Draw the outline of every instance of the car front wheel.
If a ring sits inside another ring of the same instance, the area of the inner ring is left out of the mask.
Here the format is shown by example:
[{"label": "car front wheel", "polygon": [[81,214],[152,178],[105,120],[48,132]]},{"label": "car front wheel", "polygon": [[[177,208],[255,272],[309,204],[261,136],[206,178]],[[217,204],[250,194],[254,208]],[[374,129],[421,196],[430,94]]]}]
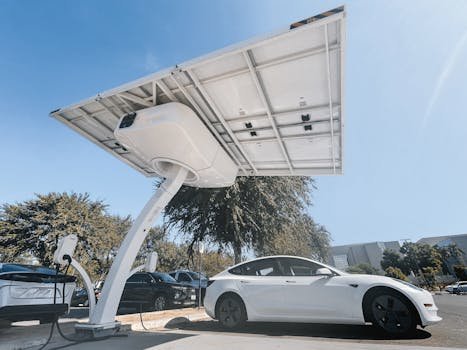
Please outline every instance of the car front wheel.
[{"label": "car front wheel", "polygon": [[167,300],[165,296],[161,295],[158,296],[157,295],[154,301],[154,310],[157,311],[161,311],[166,309],[167,307]]},{"label": "car front wheel", "polygon": [[373,325],[386,333],[393,335],[404,335],[412,333],[416,329],[417,323],[416,311],[408,300],[397,292],[389,290],[382,290],[375,293],[372,297],[368,305]]},{"label": "car front wheel", "polygon": [[234,295],[227,295],[220,300],[218,307],[218,319],[222,326],[226,328],[231,329],[240,328],[245,323],[246,319],[246,314],[245,307],[241,299]]}]

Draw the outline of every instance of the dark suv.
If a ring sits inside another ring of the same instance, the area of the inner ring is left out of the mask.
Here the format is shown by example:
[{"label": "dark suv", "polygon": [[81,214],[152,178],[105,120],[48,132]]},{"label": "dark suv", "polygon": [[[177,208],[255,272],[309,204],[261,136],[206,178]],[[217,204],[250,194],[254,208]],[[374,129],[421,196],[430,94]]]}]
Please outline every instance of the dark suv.
[{"label": "dark suv", "polygon": [[134,273],[127,281],[120,301],[120,307],[130,307],[134,308],[138,311],[143,310],[153,310],[158,311],[170,308],[176,306],[191,306],[195,304],[196,300],[196,296],[195,289],[190,287],[181,285],[168,274],[156,272],[151,273],[147,272]]}]

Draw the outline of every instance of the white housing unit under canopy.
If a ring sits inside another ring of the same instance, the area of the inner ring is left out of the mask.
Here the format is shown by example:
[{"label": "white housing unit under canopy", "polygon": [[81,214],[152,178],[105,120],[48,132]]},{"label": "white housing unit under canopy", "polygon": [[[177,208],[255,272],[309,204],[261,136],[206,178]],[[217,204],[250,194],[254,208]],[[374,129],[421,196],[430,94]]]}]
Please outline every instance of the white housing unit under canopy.
[{"label": "white housing unit under canopy", "polygon": [[184,183],[188,185],[199,187],[221,187],[230,186],[234,183],[238,170],[237,166],[193,111],[185,105],[177,102],[173,102],[140,110],[124,116],[115,132],[116,139],[126,148],[130,149],[154,169],[160,176],[169,177],[172,164],[183,166],[189,171]]},{"label": "white housing unit under canopy", "polygon": [[[167,145],[157,142],[157,153],[149,154],[141,150],[147,146],[143,141],[127,140],[132,129],[117,129],[123,116],[136,112],[135,128],[139,123],[139,117],[152,113],[154,106],[161,107],[171,102],[186,105],[206,128],[203,133],[218,143],[219,147],[209,148],[203,156],[191,154],[191,161],[185,158],[182,163],[192,171],[186,184],[203,187],[202,176],[217,179],[221,187],[231,182],[234,164],[240,176],[324,175],[342,173],[343,160],[344,102],[343,84],[345,40],[345,11],[341,7],[293,24],[289,28],[269,36],[245,42],[161,71],[105,92],[73,105],[50,112],[53,116],[146,176],[164,176],[164,158],[172,158]],[[201,136],[180,130],[184,136],[170,137],[182,141],[177,147],[184,147]],[[215,163],[219,165],[203,172],[196,166],[210,166]],[[155,152],[155,144],[148,149]]]}]

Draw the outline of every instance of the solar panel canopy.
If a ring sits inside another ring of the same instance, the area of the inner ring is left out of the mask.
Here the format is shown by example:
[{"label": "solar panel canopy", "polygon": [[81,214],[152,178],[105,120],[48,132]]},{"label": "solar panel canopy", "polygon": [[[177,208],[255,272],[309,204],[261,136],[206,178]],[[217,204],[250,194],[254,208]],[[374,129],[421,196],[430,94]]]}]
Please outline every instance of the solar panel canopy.
[{"label": "solar panel canopy", "polygon": [[344,97],[343,87],[345,36],[345,10],[341,7],[293,24],[286,30],[258,39],[254,39],[172,67],[131,82],[70,106],[53,111],[51,115],[148,177],[159,176],[149,163],[119,143],[113,135],[123,116],[150,107],[171,102],[180,102],[190,107],[197,115],[237,165],[239,176],[269,176],[341,174],[343,165]]}]

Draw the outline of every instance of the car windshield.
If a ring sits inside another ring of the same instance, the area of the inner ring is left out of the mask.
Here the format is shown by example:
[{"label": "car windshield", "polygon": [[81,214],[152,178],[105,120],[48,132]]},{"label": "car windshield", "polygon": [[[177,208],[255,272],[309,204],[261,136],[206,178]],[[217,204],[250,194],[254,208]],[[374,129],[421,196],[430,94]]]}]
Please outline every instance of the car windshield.
[{"label": "car windshield", "polygon": [[4,264],[0,263],[0,273],[18,272],[22,272],[37,273],[49,275],[54,275],[56,274],[55,270],[46,267],[33,265],[29,265],[9,264]]},{"label": "car windshield", "polygon": [[201,278],[198,276],[201,276],[202,281],[203,279],[207,279],[207,278],[204,274],[197,272],[193,272],[191,271],[186,273],[189,274],[193,280],[198,280]]},{"label": "car windshield", "polygon": [[160,278],[163,282],[170,283],[177,283],[177,281],[172,277],[168,274],[164,273],[153,273],[152,275],[157,278]]},{"label": "car windshield", "polygon": [[30,272],[30,269],[27,268],[19,265],[13,264],[0,264],[0,273],[15,272]]}]

